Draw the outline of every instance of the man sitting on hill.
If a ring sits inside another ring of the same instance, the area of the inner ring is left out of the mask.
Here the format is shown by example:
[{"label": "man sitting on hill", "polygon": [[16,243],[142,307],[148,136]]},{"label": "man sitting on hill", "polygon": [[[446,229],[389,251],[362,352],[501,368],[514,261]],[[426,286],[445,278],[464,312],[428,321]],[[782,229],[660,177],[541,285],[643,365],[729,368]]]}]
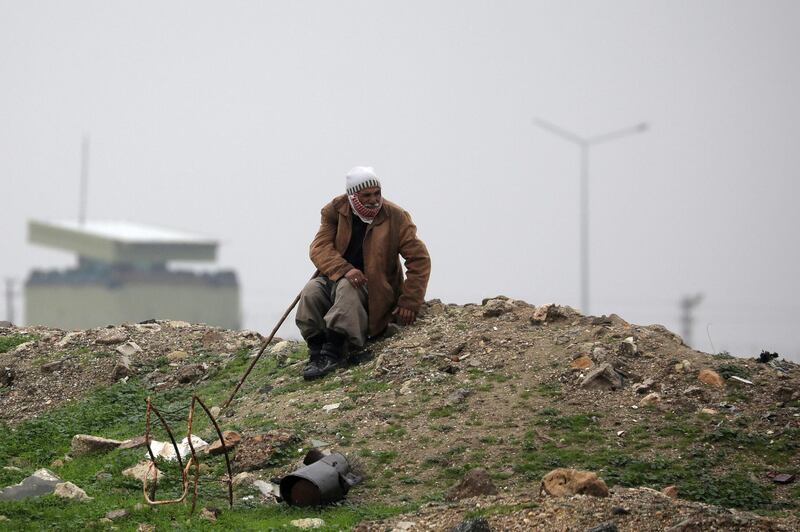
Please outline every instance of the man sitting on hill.
[{"label": "man sitting on hill", "polygon": [[[296,317],[297,326],[308,345],[309,359],[302,376],[308,380],[324,376],[341,365],[348,342],[358,348],[364,347],[367,337],[380,336],[393,318],[404,326],[413,323],[423,302],[430,273],[430,259],[426,246],[416,235],[416,228],[409,214],[397,205],[383,199],[380,181],[371,167],[355,167],[346,175],[346,193],[335,198],[322,209],[320,227],[310,247],[310,258],[321,274],[307,283],[302,292]],[[406,274],[404,278],[399,256],[404,258]]]}]

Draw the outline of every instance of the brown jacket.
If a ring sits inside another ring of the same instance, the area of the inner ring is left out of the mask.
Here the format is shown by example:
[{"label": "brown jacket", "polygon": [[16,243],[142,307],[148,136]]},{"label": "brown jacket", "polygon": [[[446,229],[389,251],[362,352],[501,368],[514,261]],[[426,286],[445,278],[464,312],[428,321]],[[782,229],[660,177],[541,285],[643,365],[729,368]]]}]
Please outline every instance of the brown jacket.
[{"label": "brown jacket", "polygon": [[[372,223],[368,225],[363,243],[364,273],[367,277],[369,328],[369,335],[374,336],[380,334],[391,320],[393,311],[396,306],[418,311],[423,302],[430,273],[431,265],[426,245],[416,237],[416,228],[407,212],[394,203],[384,200],[382,208]],[[351,208],[346,195],[336,197],[322,209],[320,228],[310,247],[310,258],[322,275],[336,282],[354,267],[343,258],[351,237]],[[399,256],[404,258],[407,277],[404,282]]]}]

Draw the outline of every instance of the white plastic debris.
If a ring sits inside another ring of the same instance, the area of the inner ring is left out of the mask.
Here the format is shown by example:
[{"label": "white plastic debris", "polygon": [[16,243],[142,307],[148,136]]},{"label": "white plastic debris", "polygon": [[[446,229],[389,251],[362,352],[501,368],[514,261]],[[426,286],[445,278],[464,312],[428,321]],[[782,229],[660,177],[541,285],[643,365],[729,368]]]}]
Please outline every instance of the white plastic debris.
[{"label": "white plastic debris", "polygon": [[[162,458],[169,461],[176,461],[177,458],[174,447],[171,442],[162,442],[151,440],[150,447],[154,456]],[[177,446],[182,459],[191,455],[191,450],[186,436]],[[192,444],[196,452],[200,451],[209,444],[197,436],[192,435]],[[145,450],[146,457],[151,456]]]},{"label": "white plastic debris", "polygon": [[754,385],[754,383],[753,382],[743,378],[734,375],[729,378],[733,380],[746,384],[750,385]]}]

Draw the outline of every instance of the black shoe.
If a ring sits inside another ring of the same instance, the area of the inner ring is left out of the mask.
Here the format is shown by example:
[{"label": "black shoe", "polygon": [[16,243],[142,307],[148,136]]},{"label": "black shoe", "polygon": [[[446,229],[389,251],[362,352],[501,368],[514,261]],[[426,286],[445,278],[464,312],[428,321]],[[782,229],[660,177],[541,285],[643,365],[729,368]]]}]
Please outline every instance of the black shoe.
[{"label": "black shoe", "polygon": [[304,368],[303,373],[303,378],[306,380],[311,380],[320,378],[334,371],[342,365],[342,357],[331,356],[323,352],[317,359],[310,359]]},{"label": "black shoe", "polygon": [[325,341],[325,334],[317,334],[317,335],[307,338],[306,341],[308,349],[309,361],[319,358]]}]

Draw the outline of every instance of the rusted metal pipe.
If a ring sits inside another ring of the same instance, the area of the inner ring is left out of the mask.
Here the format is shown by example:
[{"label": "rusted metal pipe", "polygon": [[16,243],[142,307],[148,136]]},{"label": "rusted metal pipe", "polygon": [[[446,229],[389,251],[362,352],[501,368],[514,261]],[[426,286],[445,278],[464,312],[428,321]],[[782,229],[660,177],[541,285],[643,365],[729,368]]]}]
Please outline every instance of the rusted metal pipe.
[{"label": "rusted metal pipe", "polygon": [[232,509],[233,505],[232,475],[232,471],[227,446],[219,426],[217,422],[205,404],[198,396],[194,395],[193,398],[192,409],[192,413],[194,409],[194,401],[197,401],[210,419],[219,437],[220,442],[222,446],[225,458],[227,471],[228,475],[227,479],[229,499],[229,504]]},{"label": "rusted metal pipe", "polygon": [[[285,320],[297,304],[301,296],[302,292],[296,296],[296,297],[275,326],[267,339],[263,343],[259,351],[254,359],[239,381],[233,392],[221,408],[224,409],[228,407],[238,392],[240,388],[258,361],[268,345],[271,341]],[[321,273],[317,269],[310,279],[314,279]]]}]

